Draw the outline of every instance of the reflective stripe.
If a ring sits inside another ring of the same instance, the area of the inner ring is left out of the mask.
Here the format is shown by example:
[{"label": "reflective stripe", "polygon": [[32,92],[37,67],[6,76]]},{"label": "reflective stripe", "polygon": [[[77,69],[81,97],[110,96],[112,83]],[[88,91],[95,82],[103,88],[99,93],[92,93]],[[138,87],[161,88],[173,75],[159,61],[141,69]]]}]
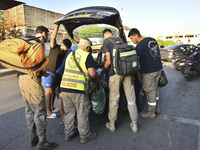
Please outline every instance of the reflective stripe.
[{"label": "reflective stripe", "polygon": [[32,113],[31,115],[26,114],[26,119],[28,119],[33,118],[33,117]]},{"label": "reflective stripe", "polygon": [[115,57],[116,49],[113,49],[113,67],[115,74],[116,72],[116,67],[115,60],[116,58]]},{"label": "reflective stripe", "polygon": [[115,101],[109,101],[110,104],[114,105],[118,105],[119,101],[113,102]]},{"label": "reflective stripe", "polygon": [[67,81],[77,83],[84,84],[85,82],[85,81],[73,79],[67,78],[63,78],[62,81]]},{"label": "reflective stripe", "polygon": [[134,105],[135,103],[135,101],[128,101],[128,105]]},{"label": "reflective stripe", "polygon": [[159,100],[159,97],[156,97],[156,100]]},{"label": "reflective stripe", "polygon": [[136,54],[136,50],[131,50],[133,51],[124,52],[120,53],[120,57],[123,57],[131,55]]},{"label": "reflective stripe", "polygon": [[148,105],[152,106],[156,106],[156,102],[148,102]]},{"label": "reflective stripe", "polygon": [[[84,74],[80,72],[80,71],[68,69],[65,69],[65,73],[66,72],[77,74],[83,75]],[[88,76],[89,78],[89,74],[84,72],[85,76]]]}]

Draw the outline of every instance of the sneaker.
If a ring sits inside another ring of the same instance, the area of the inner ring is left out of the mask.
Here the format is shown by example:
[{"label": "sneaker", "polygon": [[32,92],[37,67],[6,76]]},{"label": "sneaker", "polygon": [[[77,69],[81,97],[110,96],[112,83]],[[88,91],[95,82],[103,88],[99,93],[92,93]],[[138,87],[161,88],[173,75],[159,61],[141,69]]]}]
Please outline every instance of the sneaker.
[{"label": "sneaker", "polygon": [[137,133],[138,132],[137,123],[131,123],[130,125],[130,129],[131,128],[133,133]]},{"label": "sneaker", "polygon": [[59,124],[64,125],[64,122],[62,121],[59,122],[61,123]]},{"label": "sneaker", "polygon": [[83,144],[88,142],[94,139],[97,135],[94,131],[93,133],[89,134],[91,135],[86,138],[81,138],[80,143]]},{"label": "sneaker", "polygon": [[106,128],[111,132],[115,132],[116,131],[114,123],[107,122],[106,124]]},{"label": "sneaker", "polygon": [[154,119],[155,117],[155,113],[153,112],[149,112],[145,114],[143,114],[142,113],[141,118],[148,119]]},{"label": "sneaker", "polygon": [[37,145],[37,144],[39,140],[38,136],[36,134],[32,134],[34,135],[31,135],[31,140],[29,145],[32,147],[33,146]]},{"label": "sneaker", "polygon": [[54,113],[55,113],[59,112],[59,108],[55,108],[55,109],[51,111]]},{"label": "sneaker", "polygon": [[38,143],[37,148],[37,150],[51,150],[57,147],[58,144],[56,143],[46,141],[45,143],[42,142]]}]

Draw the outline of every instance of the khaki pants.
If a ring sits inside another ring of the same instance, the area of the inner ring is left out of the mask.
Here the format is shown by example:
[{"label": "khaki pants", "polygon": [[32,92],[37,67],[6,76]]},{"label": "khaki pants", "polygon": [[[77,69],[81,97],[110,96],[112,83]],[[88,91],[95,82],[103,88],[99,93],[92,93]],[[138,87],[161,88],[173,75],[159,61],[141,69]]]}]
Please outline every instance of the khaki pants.
[{"label": "khaki pants", "polygon": [[46,133],[46,113],[45,98],[44,91],[43,87],[41,83],[41,79],[30,75],[20,75],[19,78],[19,84],[23,99],[24,99],[26,106],[25,112],[28,129],[29,129],[30,133],[35,133],[37,128],[39,138],[40,137],[45,137]]},{"label": "khaki pants", "polygon": [[117,75],[110,76],[109,79],[109,90],[110,94],[109,101],[109,110],[108,117],[110,121],[111,122],[115,122],[117,119],[117,114],[119,105],[120,91],[120,87],[122,83],[125,93],[128,104],[128,108],[130,117],[132,121],[136,123],[137,122],[138,114],[136,103],[135,92],[134,86],[132,82],[131,76],[122,76],[115,74]]},{"label": "khaki pants", "polygon": [[63,103],[64,107],[64,116],[65,130],[65,134],[70,136],[74,134],[74,128],[75,114],[77,113],[78,127],[79,135],[80,133],[80,138],[84,138],[88,137],[91,133],[90,129],[89,116],[90,107],[91,107],[88,95],[84,94],[76,93],[72,93],[62,92]]},{"label": "khaki pants", "polygon": [[157,71],[159,72],[147,73],[142,73],[142,78],[143,90],[144,88],[146,98],[148,102],[148,110],[151,111],[155,111],[157,103],[159,103],[155,101],[158,101],[159,97],[158,84],[159,79],[161,75],[161,71]]}]

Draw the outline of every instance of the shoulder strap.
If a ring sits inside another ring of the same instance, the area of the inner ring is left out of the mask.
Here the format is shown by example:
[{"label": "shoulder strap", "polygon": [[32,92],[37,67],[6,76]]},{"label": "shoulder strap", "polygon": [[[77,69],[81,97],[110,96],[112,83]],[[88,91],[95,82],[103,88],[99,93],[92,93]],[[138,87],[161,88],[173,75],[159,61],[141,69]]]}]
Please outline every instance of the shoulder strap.
[{"label": "shoulder strap", "polygon": [[[107,39],[115,45],[116,43],[116,41],[115,41],[110,37]],[[124,43],[122,39],[119,37],[118,38],[120,42],[120,43]]]},{"label": "shoulder strap", "polygon": [[82,69],[75,56],[75,51],[71,52],[74,53],[71,55],[73,55],[75,62],[81,73],[83,73],[83,74],[85,78],[85,81],[87,79],[83,70]]},{"label": "shoulder strap", "polygon": [[110,37],[109,36],[108,40],[115,45],[117,43]]},{"label": "shoulder strap", "polygon": [[41,37],[35,37],[26,39],[19,37],[15,37],[15,39],[20,39],[26,42],[31,45],[33,45],[35,44],[29,41],[34,40],[37,42],[39,42],[41,41],[37,39]]}]

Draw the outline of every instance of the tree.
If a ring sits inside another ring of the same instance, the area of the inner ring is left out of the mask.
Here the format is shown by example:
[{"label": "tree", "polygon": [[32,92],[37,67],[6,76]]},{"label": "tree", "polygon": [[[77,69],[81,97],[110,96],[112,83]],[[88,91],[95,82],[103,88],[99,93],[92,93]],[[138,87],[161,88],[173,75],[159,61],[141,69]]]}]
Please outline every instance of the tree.
[{"label": "tree", "polygon": [[164,41],[160,39],[157,39],[157,42],[160,47],[168,47],[166,46],[177,44],[177,43],[171,40],[168,40]]},{"label": "tree", "polygon": [[117,30],[115,28],[109,27],[101,27],[97,25],[90,25],[92,26],[87,26],[89,27],[79,29],[79,37],[80,39],[83,38],[99,37],[102,37],[102,33],[104,29],[109,28],[107,29],[111,29],[111,30],[116,37],[117,33]]},{"label": "tree", "polygon": [[0,41],[3,41],[5,38],[5,26],[4,28],[5,21],[4,17],[2,14],[0,21]]},{"label": "tree", "polygon": [[164,47],[172,45],[177,44],[177,43],[171,40],[166,40],[164,44]]},{"label": "tree", "polygon": [[161,48],[164,47],[164,43],[165,43],[163,40],[159,39],[157,39],[157,42],[158,44]]}]

